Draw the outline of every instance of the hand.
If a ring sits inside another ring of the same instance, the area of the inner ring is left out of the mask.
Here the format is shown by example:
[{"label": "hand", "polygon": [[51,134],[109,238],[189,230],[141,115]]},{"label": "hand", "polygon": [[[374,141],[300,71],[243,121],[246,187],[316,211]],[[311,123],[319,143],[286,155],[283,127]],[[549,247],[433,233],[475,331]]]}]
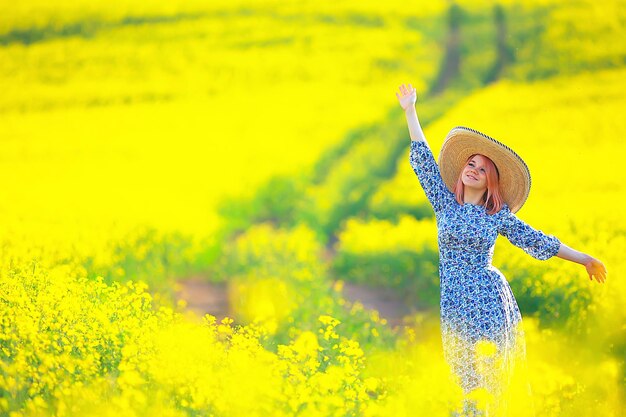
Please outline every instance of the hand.
[{"label": "hand", "polygon": [[397,91],[396,94],[402,108],[406,111],[410,106],[414,106],[417,98],[416,90],[412,86],[411,84],[408,84],[408,88],[403,84],[399,87],[400,95]]},{"label": "hand", "polygon": [[602,262],[590,256],[588,261],[584,264],[589,275],[591,281],[593,276],[600,284],[606,281],[607,272],[606,268]]}]

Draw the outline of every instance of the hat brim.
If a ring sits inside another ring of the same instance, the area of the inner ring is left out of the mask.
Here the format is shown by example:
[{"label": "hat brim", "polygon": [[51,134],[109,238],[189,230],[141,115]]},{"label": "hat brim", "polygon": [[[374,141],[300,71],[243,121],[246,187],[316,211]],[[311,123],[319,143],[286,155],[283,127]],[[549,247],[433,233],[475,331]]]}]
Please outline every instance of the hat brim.
[{"label": "hat brim", "polygon": [[499,188],[504,201],[513,213],[517,212],[527,200],[530,191],[531,181],[529,169],[520,156],[509,147],[498,141],[480,132],[466,127],[459,126],[452,129],[448,134],[442,146],[439,156],[439,166],[443,180],[451,193],[468,158],[475,153],[484,155],[493,161],[499,171]]}]

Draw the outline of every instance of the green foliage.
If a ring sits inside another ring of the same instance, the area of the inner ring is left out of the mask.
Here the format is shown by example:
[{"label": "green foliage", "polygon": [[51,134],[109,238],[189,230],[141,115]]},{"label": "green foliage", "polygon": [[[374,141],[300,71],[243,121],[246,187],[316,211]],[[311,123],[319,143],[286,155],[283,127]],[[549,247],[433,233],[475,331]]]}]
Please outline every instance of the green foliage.
[{"label": "green foliage", "polygon": [[403,135],[398,135],[392,126],[386,126],[381,128],[372,129],[368,136],[352,147],[348,153],[333,165],[324,183],[310,187],[303,202],[301,210],[301,218],[314,229],[321,230],[326,237],[330,238],[341,225],[343,220],[365,210],[368,200],[383,180],[392,176],[394,172],[397,156],[404,148]]},{"label": "green foliage", "polygon": [[588,309],[594,299],[591,289],[584,280],[557,272],[546,271],[546,267],[530,266],[510,268],[505,264],[501,269],[503,273],[509,280],[520,309],[528,314],[535,315],[539,318],[542,326],[554,328],[565,328],[573,334],[582,335],[589,326],[588,317]]},{"label": "green foliage", "polygon": [[271,178],[256,190],[252,197],[245,199],[238,197],[225,198],[218,203],[217,208],[218,213],[224,218],[225,222],[223,228],[225,232],[235,232],[246,229],[256,223],[271,222],[278,225],[292,226],[296,223],[298,205],[305,188],[306,178],[290,175],[282,175]]},{"label": "green foliage", "polygon": [[390,287],[398,289],[404,296],[404,300],[407,304],[420,308],[436,309],[439,305],[439,299],[440,295],[438,273],[438,253],[426,247],[423,252],[417,253],[409,251],[404,251],[358,254],[347,252],[339,252],[333,260],[331,272],[338,279],[366,284],[372,286]]},{"label": "green foliage", "polygon": [[[323,248],[312,230],[303,224],[292,229],[275,227],[269,224],[257,224],[238,237],[226,248],[215,268],[228,276],[235,317],[239,317],[246,322],[257,318],[275,323],[275,333],[266,345],[269,349],[277,343],[284,343],[295,334],[296,330],[315,330],[319,314],[327,314],[340,320],[343,333],[362,344],[365,350],[368,346],[392,346],[395,338],[389,329],[377,323],[369,312],[357,309],[349,310],[344,307],[345,301],[331,285],[327,264],[323,259]],[[246,298],[245,302],[238,302],[242,297]]]},{"label": "green foliage", "polygon": [[390,124],[383,127],[372,127],[352,133],[346,137],[342,144],[327,153],[313,169],[312,178],[277,177],[273,178],[260,188],[251,199],[245,200],[234,198],[222,201],[219,206],[219,212],[226,220],[227,224],[226,228],[232,230],[243,230],[258,222],[270,221],[278,225],[291,226],[303,222],[316,231],[320,240],[326,243],[340,226],[343,220],[365,210],[369,199],[383,180],[393,175],[398,154],[404,150],[404,137],[397,134],[397,129]]}]

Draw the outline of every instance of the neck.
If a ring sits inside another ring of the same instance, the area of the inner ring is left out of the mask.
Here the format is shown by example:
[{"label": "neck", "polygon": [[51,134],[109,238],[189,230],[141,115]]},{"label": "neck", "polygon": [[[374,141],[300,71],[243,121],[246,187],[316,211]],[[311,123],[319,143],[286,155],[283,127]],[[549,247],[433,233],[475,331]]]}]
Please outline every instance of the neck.
[{"label": "neck", "polygon": [[471,189],[465,188],[464,192],[464,196],[463,199],[464,203],[468,203],[478,205],[482,205],[483,203],[482,198],[485,191],[485,190],[480,191],[478,190]]}]

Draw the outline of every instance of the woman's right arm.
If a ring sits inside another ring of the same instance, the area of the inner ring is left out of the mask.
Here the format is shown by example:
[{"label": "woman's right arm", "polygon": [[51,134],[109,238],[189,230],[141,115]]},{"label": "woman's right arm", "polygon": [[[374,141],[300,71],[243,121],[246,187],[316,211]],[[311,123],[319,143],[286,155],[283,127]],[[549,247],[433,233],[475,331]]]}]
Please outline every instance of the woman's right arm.
[{"label": "woman's right arm", "polygon": [[417,98],[416,91],[409,83],[407,88],[404,84],[399,87],[400,93],[396,92],[396,94],[401,106],[405,112],[406,117],[409,129],[410,137],[412,141],[422,141],[427,142],[424,135],[416,113],[415,104]]},{"label": "woman's right arm", "polygon": [[426,142],[426,140],[419,121],[417,115],[415,107],[412,104],[409,108],[405,109],[405,113],[408,125],[410,136],[412,141],[421,141]]},{"label": "woman's right arm", "polygon": [[406,114],[411,140],[409,157],[411,166],[416,174],[423,189],[435,213],[442,211],[447,205],[452,203],[454,196],[447,188],[442,178],[437,164],[426,140],[418,120],[414,104],[416,99],[415,91],[409,83],[409,90],[403,84],[400,88],[401,94],[396,93],[399,101]]}]

